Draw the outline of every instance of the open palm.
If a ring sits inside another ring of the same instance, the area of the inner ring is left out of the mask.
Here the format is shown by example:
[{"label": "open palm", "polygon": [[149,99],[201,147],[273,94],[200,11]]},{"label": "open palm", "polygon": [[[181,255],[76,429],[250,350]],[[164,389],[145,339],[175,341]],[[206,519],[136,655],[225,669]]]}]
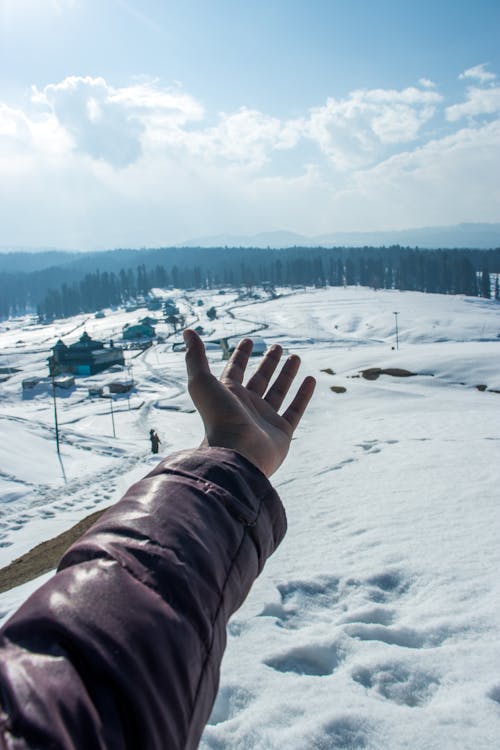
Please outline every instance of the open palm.
[{"label": "open palm", "polygon": [[289,391],[300,365],[300,357],[291,355],[285,362],[271,386],[270,381],[282,357],[282,349],[278,344],[269,349],[256,371],[244,386],[243,380],[253,345],[251,339],[243,339],[233,353],[220,379],[211,374],[202,341],[194,331],[186,330],[184,336],[187,347],[186,361],[189,392],[204,422],[206,445],[232,448],[245,456],[269,476],[280,466],[287,454],[293,433],[300,421],[314,391],[315,381],[312,377],[305,378],[289,406],[281,416],[277,413]]}]

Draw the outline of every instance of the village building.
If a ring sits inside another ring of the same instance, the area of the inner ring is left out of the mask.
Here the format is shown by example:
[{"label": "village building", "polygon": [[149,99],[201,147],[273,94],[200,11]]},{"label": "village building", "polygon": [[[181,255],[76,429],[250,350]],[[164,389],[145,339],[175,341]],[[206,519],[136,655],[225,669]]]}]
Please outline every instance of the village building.
[{"label": "village building", "polygon": [[40,395],[50,393],[54,387],[69,392],[73,390],[75,386],[75,376],[66,374],[60,375],[54,378],[48,377],[38,377],[36,376],[28,378],[22,380],[22,395],[23,399],[28,399]]},{"label": "village building", "polygon": [[48,358],[49,372],[55,375],[62,373],[71,373],[82,376],[94,375],[115,365],[124,365],[124,358],[122,349],[114,346],[112,340],[108,347],[102,342],[92,339],[85,331],[77,342],[66,346],[60,338],[52,349],[52,356]]},{"label": "village building", "polygon": [[114,381],[108,384],[110,394],[121,394],[130,392],[134,387],[135,383],[133,379],[128,379],[126,380]]},{"label": "village building", "polygon": [[172,298],[169,298],[164,301],[163,306],[163,312],[166,319],[170,315],[176,315],[179,313],[179,309]]},{"label": "village building", "polygon": [[[224,360],[228,359],[234,351],[241,338],[241,337],[220,338],[220,346],[222,349]],[[261,356],[267,351],[267,345],[264,339],[259,336],[252,336],[253,346],[251,354],[252,357]]]},{"label": "village building", "polygon": [[151,323],[147,322],[147,318],[142,321],[133,325],[125,325],[122,330],[122,335],[123,339],[128,340],[151,339],[155,337],[155,329]]},{"label": "village building", "polygon": [[147,305],[147,309],[151,311],[154,311],[161,310],[162,305],[162,301],[161,299],[157,297],[153,297],[148,300]]},{"label": "village building", "polygon": [[157,322],[161,322],[156,318],[151,316],[145,316],[144,318],[140,319],[139,323],[141,324],[148,325],[153,327],[159,323]]}]

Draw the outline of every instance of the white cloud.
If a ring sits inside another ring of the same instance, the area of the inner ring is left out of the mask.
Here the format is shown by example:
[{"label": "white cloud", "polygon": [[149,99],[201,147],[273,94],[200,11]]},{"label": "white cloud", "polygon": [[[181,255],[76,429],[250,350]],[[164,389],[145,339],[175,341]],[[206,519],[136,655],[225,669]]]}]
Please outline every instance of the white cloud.
[{"label": "white cloud", "polygon": [[465,102],[452,105],[446,108],[446,117],[448,121],[453,122],[458,120],[465,116],[473,117],[478,115],[487,114],[494,114],[500,112],[500,87],[489,88],[485,89],[472,87],[467,90],[467,98]]},{"label": "white cloud", "polygon": [[[128,86],[115,88],[101,78],[72,77],[34,92],[30,108],[21,109],[0,103],[0,223],[3,243],[61,246],[79,248],[169,244],[192,237],[225,232],[248,233],[282,226],[308,235],[339,229],[369,229],[476,221],[499,221],[500,197],[495,168],[500,147],[500,122],[473,123],[444,138],[425,142],[426,126],[443,100],[431,87],[354,91],[342,99],[329,98],[325,104],[287,121],[247,107],[219,115],[210,123],[200,102],[178,87],[162,88],[158,81],[138,79]],[[470,93],[467,102],[447,108],[449,132],[458,118],[489,107],[493,114],[494,87]],[[286,176],[278,167],[286,162]]]},{"label": "white cloud", "polygon": [[312,109],[306,129],[309,137],[315,140],[336,167],[342,170],[360,167],[374,160],[381,145],[404,143],[411,142],[417,138],[422,127],[434,114],[436,106],[443,98],[436,92],[410,87],[399,91],[388,89],[360,90],[353,91],[347,98],[340,100],[329,98],[325,106]]},{"label": "white cloud", "polygon": [[138,83],[124,88],[113,88],[102,78],[70,76],[57,84],[47,85],[41,92],[34,88],[33,101],[49,108],[60,125],[70,134],[77,149],[96,159],[101,159],[118,168],[126,167],[139,159],[143,151],[143,136],[146,130],[154,137],[155,131],[164,131],[203,117],[202,106],[183,91],[160,89],[155,81]]},{"label": "white cloud", "polygon": [[53,115],[45,113],[35,118],[31,118],[22,110],[0,103],[0,157],[3,161],[3,169],[9,171],[16,168],[16,155],[23,155],[27,159],[33,159],[37,153],[44,158],[49,159],[68,152],[71,146],[71,142],[66,132],[61,128]]},{"label": "white cloud", "polygon": [[204,110],[200,103],[179,88],[167,89],[160,88],[157,80],[145,80],[120,89],[110,89],[110,97],[114,102],[121,103],[139,114],[148,115],[154,115],[168,117],[170,122],[180,124],[201,119],[204,115]]},{"label": "white cloud", "polygon": [[235,113],[221,113],[218,123],[214,126],[197,132],[184,132],[181,139],[184,147],[200,159],[211,161],[221,159],[236,165],[246,165],[254,169],[264,165],[273,149],[278,147],[285,141],[282,137],[282,125],[279,119],[264,114],[258,111],[243,107]]},{"label": "white cloud", "polygon": [[30,138],[30,131],[29,120],[21,110],[15,109],[0,103],[0,137],[2,140],[8,138],[13,141],[23,142]]},{"label": "white cloud", "polygon": [[72,76],[57,84],[51,84],[45,87],[42,92],[35,91],[33,100],[47,105],[59,122],[72,137],[77,148],[95,158],[104,160],[116,167],[124,167],[136,160],[141,155],[141,135],[144,129],[138,118],[129,112],[127,107],[114,99],[113,92],[103,78],[80,77]]},{"label": "white cloud", "polygon": [[482,84],[491,82],[496,79],[496,75],[491,72],[486,70],[486,63],[485,63],[469,68],[459,75],[459,79],[461,80],[470,78],[478,80]]},{"label": "white cloud", "polygon": [[293,149],[301,139],[311,139],[338,169],[345,170],[361,167],[376,160],[384,147],[410,142],[418,138],[423,125],[432,118],[442,98],[439,93],[422,88],[357,90],[341,101],[330,97],[324,106],[315,108],[301,118],[284,121],[253,109],[242,107],[236,112],[220,113],[216,125],[206,126],[204,109],[200,103],[180,88],[162,89],[156,81],[140,81],[122,88],[113,88],[102,78],[80,77],[73,76],[34,92],[33,100],[48,107],[57,121],[71,136],[76,149],[96,159],[104,160],[116,168],[126,168],[151,150],[186,151],[205,161],[221,160],[257,170],[272,157],[273,152]]},{"label": "white cloud", "polygon": [[369,169],[352,175],[349,187],[335,194],[332,200],[332,216],[338,216],[343,229],[357,229],[356,214],[363,217],[363,223],[372,229],[399,228],[414,226],[451,224],[470,221],[499,221],[500,189],[496,167],[500,150],[500,120],[477,128],[465,128],[449,136],[431,141],[412,152],[400,153]]},{"label": "white cloud", "polygon": [[436,87],[436,83],[430,79],[424,77],[419,79],[419,83],[422,87],[429,88],[434,88]]}]

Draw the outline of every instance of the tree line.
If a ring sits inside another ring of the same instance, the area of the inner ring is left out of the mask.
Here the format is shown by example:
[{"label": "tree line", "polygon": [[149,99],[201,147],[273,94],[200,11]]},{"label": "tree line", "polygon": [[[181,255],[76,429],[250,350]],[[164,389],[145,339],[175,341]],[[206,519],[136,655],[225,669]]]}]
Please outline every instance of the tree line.
[{"label": "tree line", "polygon": [[[36,311],[42,319],[59,318],[119,305],[146,295],[155,287],[189,289],[228,287],[252,287],[267,284],[274,286],[330,286],[359,285],[375,288],[405,290],[499,298],[498,273],[500,269],[500,250],[434,250],[405,248],[397,245],[392,247],[263,249],[255,248],[173,248],[136,251],[128,250],[76,255],[73,261],[30,272],[0,272],[0,318]],[[491,274],[498,274],[495,282],[491,288]],[[119,267],[125,260],[127,267]]]}]

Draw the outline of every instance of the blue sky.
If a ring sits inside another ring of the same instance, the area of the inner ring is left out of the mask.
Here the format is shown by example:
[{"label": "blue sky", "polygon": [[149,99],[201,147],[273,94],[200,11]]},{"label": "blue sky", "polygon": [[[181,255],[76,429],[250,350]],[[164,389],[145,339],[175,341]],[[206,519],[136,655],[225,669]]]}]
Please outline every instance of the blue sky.
[{"label": "blue sky", "polygon": [[496,0],[470,2],[381,0],[182,0],[0,0],[0,245],[46,245],[79,249],[121,246],[163,245],[220,233],[248,234],[282,228],[310,235],[336,231],[389,229],[477,221],[500,221],[500,93],[499,74],[500,3]]}]

